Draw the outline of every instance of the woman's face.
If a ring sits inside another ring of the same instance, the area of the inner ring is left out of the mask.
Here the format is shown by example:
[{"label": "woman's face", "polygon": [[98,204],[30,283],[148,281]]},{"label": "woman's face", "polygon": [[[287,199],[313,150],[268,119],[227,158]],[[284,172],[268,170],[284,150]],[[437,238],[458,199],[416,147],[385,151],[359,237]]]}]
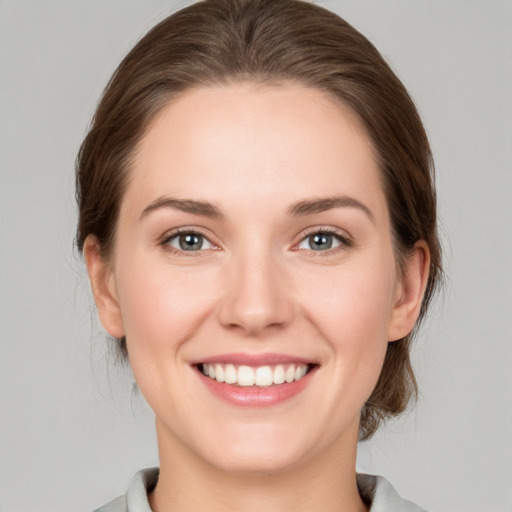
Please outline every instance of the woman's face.
[{"label": "woman's face", "polygon": [[277,472],[308,460],[321,460],[334,450],[355,446],[360,410],[376,383],[389,341],[404,336],[413,325],[404,321],[405,290],[395,264],[387,206],[370,140],[354,116],[319,91],[294,84],[266,86],[242,84],[190,90],[170,103],[153,122],[136,151],[128,186],[122,202],[112,261],[101,267],[92,243],[85,255],[94,282],[94,268],[102,268],[95,292],[101,320],[112,336],[126,335],[130,360],[139,388],[156,415],[159,441],[174,451],[229,471]]}]

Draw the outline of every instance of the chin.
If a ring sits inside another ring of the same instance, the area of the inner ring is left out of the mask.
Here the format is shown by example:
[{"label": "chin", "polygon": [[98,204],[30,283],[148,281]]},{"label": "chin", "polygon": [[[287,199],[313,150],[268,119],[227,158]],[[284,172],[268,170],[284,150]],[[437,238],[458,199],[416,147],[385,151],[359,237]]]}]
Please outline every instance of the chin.
[{"label": "chin", "polygon": [[302,457],[290,456],[280,453],[252,453],[247,451],[230,454],[207,461],[222,472],[249,476],[260,476],[283,473],[295,467],[302,461]]},{"label": "chin", "polygon": [[204,457],[209,464],[224,472],[251,475],[264,475],[281,473],[291,469],[308,459],[316,452],[307,440],[297,438],[288,432],[284,435],[278,435],[271,429],[266,432],[261,427],[252,431],[232,432],[226,433],[225,437],[203,451]]}]

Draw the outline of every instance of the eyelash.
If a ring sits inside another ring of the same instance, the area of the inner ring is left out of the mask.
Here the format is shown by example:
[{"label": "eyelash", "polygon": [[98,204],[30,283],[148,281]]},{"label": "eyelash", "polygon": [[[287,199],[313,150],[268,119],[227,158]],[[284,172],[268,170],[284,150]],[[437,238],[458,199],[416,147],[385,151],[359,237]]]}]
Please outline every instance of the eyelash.
[{"label": "eyelash", "polygon": [[159,243],[164,249],[176,254],[187,256],[198,256],[202,250],[194,251],[188,251],[176,248],[171,246],[170,243],[172,240],[182,235],[195,235],[201,237],[205,240],[209,242],[215,248],[211,250],[217,250],[218,248],[210,239],[209,237],[196,228],[192,228],[182,227],[183,228],[178,228],[169,233],[166,233],[159,242]]},{"label": "eyelash", "polygon": [[[317,256],[328,255],[341,250],[345,250],[352,247],[354,244],[352,239],[344,233],[334,229],[322,228],[312,228],[302,233],[299,242],[292,247],[292,250],[299,251],[298,246],[310,237],[314,235],[326,235],[331,236],[339,242],[338,246],[324,250],[316,251],[312,249],[305,249]],[[182,235],[195,235],[201,237],[212,245],[214,250],[219,250],[218,246],[211,241],[209,237],[196,228],[192,228],[182,227],[164,235],[158,243],[167,250],[176,254],[187,256],[198,256],[204,249],[194,251],[194,250],[189,251],[173,247],[169,244],[172,240]]]},{"label": "eyelash", "polygon": [[312,249],[305,249],[317,256],[325,256],[333,254],[333,253],[351,248],[354,244],[352,239],[345,233],[331,228],[312,228],[301,234],[300,241],[292,247],[295,250],[301,250],[295,247],[297,247],[310,237],[314,235],[326,235],[331,236],[339,242],[339,246],[320,251],[316,251]]}]

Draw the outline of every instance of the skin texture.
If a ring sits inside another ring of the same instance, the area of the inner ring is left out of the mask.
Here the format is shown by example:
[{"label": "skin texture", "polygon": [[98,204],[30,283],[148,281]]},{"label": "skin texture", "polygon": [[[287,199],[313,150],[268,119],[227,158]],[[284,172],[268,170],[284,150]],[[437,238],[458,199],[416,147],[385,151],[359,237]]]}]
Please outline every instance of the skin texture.
[{"label": "skin texture", "polygon": [[[417,318],[428,271],[428,248],[420,241],[407,260],[403,275],[397,271],[386,202],[371,144],[356,117],[319,91],[295,84],[262,86],[247,83],[191,90],[174,99],[154,120],[136,151],[127,191],[123,199],[112,259],[104,262],[93,235],[87,239],[84,252],[101,321],[111,336],[126,336],[131,365],[141,391],[155,413],[162,474],[150,501],[154,510],[192,511],[208,503],[208,510],[365,510],[355,484],[355,460],[360,410],[378,379],[388,342],[402,337],[411,331]],[[303,358],[317,365],[306,386],[297,396],[269,407],[239,407],[217,397],[206,386],[193,363],[220,354],[257,354],[276,353]],[[218,212],[216,217],[165,206],[148,208],[163,198],[209,202]],[[301,202],[336,197],[351,198],[346,205],[293,216],[289,209]],[[180,227],[205,236],[201,251],[180,251],[179,238],[168,239]],[[334,231],[333,248],[314,251],[308,237],[320,230]]]}]

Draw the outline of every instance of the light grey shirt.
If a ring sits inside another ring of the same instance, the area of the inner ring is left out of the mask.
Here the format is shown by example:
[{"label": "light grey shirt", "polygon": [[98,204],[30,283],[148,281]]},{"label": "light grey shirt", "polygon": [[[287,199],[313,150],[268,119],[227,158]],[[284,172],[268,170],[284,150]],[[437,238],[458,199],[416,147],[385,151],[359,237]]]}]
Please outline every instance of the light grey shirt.
[{"label": "light grey shirt", "polygon": [[[427,512],[410,501],[402,499],[387,480],[380,476],[357,474],[357,482],[360,494],[365,501],[371,504],[370,512]],[[157,483],[159,471],[157,467],[140,471],[133,477],[126,494],[115,499],[93,512],[152,512],[148,500],[148,495]]]}]

